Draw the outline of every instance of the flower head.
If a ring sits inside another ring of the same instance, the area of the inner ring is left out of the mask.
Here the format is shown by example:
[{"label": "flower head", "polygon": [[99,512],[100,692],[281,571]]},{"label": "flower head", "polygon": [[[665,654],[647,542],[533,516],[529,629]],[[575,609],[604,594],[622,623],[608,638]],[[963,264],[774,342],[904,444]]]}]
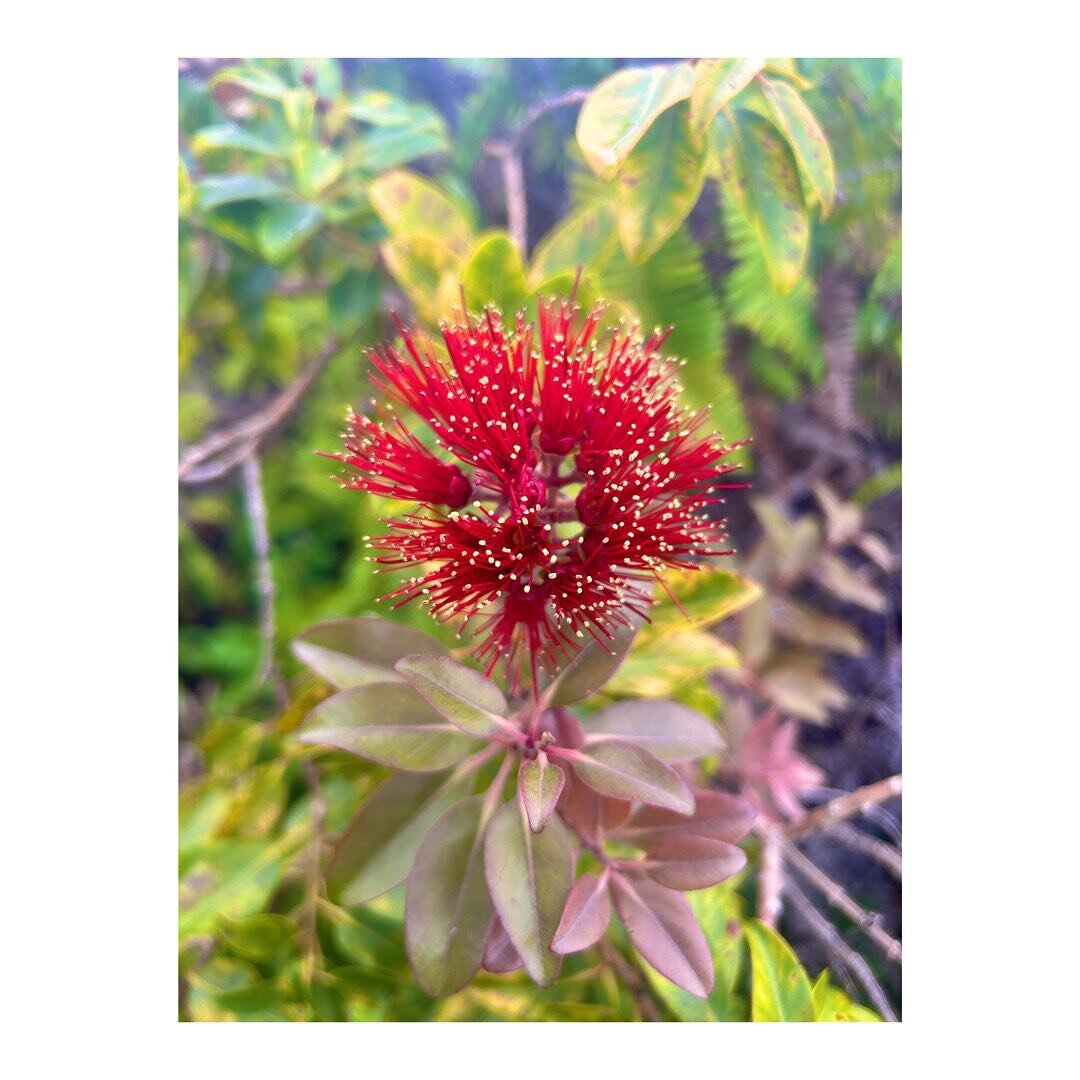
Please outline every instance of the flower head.
[{"label": "flower head", "polygon": [[[660,355],[666,333],[644,339],[620,328],[600,335],[601,303],[584,315],[571,300],[541,302],[536,327],[519,313],[511,330],[494,307],[474,319],[463,311],[441,327],[445,356],[429,341],[398,323],[403,346],[372,351],[375,384],[388,400],[387,412],[375,420],[350,413],[343,454],[327,455],[351,467],[344,485],[423,506],[388,523],[390,531],[370,542],[381,570],[413,571],[390,595],[399,604],[418,598],[438,620],[456,619],[475,636],[489,673],[502,661],[515,677],[526,660],[535,686],[538,667],[554,671],[590,639],[604,644],[634,616],[645,617],[652,585],[666,568],[694,569],[702,557],[728,554],[723,522],[709,515],[720,478],[737,467],[720,460],[737,447],[705,432],[706,410],[690,413],[678,406],[677,360]],[[435,451],[429,449],[398,420],[394,405],[413,411],[434,433]]]}]

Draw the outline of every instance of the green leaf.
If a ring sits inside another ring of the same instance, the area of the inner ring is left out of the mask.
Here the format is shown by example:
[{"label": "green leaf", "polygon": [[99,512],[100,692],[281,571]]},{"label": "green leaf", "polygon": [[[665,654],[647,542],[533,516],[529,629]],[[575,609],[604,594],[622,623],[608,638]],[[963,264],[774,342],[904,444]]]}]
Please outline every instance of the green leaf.
[{"label": "green leaf", "polygon": [[501,806],[490,823],[485,844],[485,872],[494,906],[510,939],[534,982],[543,987],[554,983],[562,959],[549,949],[571,889],[573,850],[568,833],[558,816],[553,816],[542,833],[533,833],[517,799]]},{"label": "green leaf", "polygon": [[583,647],[547,686],[544,692],[545,701],[551,705],[568,705],[584,700],[603,687],[615,673],[625,658],[642,622],[638,618],[631,616],[630,625],[615,628],[611,641],[605,641],[604,645],[594,641]]},{"label": "green leaf", "polygon": [[395,670],[439,713],[457,727],[469,734],[479,737],[491,736],[500,729],[509,710],[505,696],[493,682],[482,674],[447,657],[414,655],[398,661]]},{"label": "green leaf", "polygon": [[256,96],[279,101],[289,89],[288,84],[279,76],[272,72],[253,65],[246,65],[242,67],[232,67],[223,69],[217,72],[210,81],[211,87],[226,83],[237,86]]},{"label": "green leaf", "polygon": [[281,104],[286,123],[291,132],[303,140],[308,140],[312,135],[314,127],[316,99],[317,95],[306,87],[289,88],[281,97]]},{"label": "green leaf", "polygon": [[380,284],[378,272],[373,268],[347,270],[331,287],[328,294],[328,307],[334,329],[339,333],[349,332],[367,320],[374,311],[379,298]]},{"label": "green leaf", "polygon": [[199,156],[215,150],[238,150],[268,156],[281,156],[283,149],[267,139],[234,123],[224,123],[203,128],[192,135],[190,144],[192,152]]},{"label": "green leaf", "polygon": [[376,128],[357,142],[356,163],[366,170],[377,173],[419,158],[449,150],[449,144],[443,120],[433,112],[419,123]]},{"label": "green leaf", "polygon": [[589,717],[584,723],[587,736],[586,748],[614,738],[636,744],[665,762],[685,761],[718,753],[725,747],[718,728],[704,716],[672,701],[631,700],[616,703]]},{"label": "green leaf", "polygon": [[795,156],[801,173],[820,202],[823,218],[831,213],[835,201],[836,187],[835,168],[830,147],[818,121],[796,89],[789,83],[779,80],[762,79],[765,96],[771,107],[773,121],[786,138]]},{"label": "green leaf", "polygon": [[327,890],[331,899],[344,905],[362,904],[394,888],[406,879],[418,849],[427,831],[467,789],[467,782],[435,773],[394,773],[366,799],[336,844],[327,871]]},{"label": "green leaf", "polygon": [[713,127],[726,192],[737,201],[759,241],[771,278],[778,291],[786,292],[793,288],[804,272],[809,248],[809,224],[795,160],[788,145],[770,122],[745,109],[723,110],[715,119]]},{"label": "green leaf", "polygon": [[624,249],[633,262],[645,262],[674,234],[693,208],[700,194],[705,178],[705,155],[690,135],[687,106],[679,105],[664,112],[652,125],[627,158],[615,180],[616,210],[619,232]]},{"label": "green leaf", "polygon": [[406,170],[393,170],[378,177],[369,185],[368,194],[373,208],[390,233],[396,237],[423,235],[432,236],[457,253],[463,255],[471,244],[471,229],[464,213],[443,190],[425,178]]},{"label": "green leaf", "polygon": [[279,182],[263,176],[243,174],[227,174],[206,177],[195,183],[195,207],[205,212],[227,204],[248,200],[257,200],[282,194],[285,190]]},{"label": "green leaf", "polygon": [[467,301],[471,309],[475,310],[492,303],[501,310],[508,322],[516,310],[523,305],[528,294],[528,287],[521,256],[514,242],[504,233],[494,233],[480,240],[472,252],[464,268],[463,283]]},{"label": "green leaf", "polygon": [[304,142],[294,146],[291,153],[291,161],[298,191],[303,198],[315,199],[328,187],[341,177],[344,167],[344,161],[339,155],[329,148],[316,143]]},{"label": "green leaf", "polygon": [[777,933],[755,918],[744,923],[750,950],[752,978],[752,1021],[758,1022],[814,1021],[811,986],[808,977],[791,948]]},{"label": "green leaf", "polygon": [[577,123],[576,136],[586,162],[593,172],[607,179],[611,178],[658,116],[671,106],[689,97],[693,83],[693,71],[688,63],[625,69],[615,73],[597,85],[582,107]]},{"label": "green leaf", "polygon": [[543,832],[553,813],[565,783],[565,774],[561,768],[549,760],[542,750],[535,760],[523,761],[519,771],[518,784],[519,795],[532,831],[536,833]]},{"label": "green leaf", "polygon": [[437,639],[417,629],[374,616],[363,616],[358,618],[335,620],[313,625],[296,637],[291,645],[294,655],[328,682],[340,690],[373,682],[398,681],[399,677],[393,669],[398,660],[416,654],[448,656],[449,652]]},{"label": "green leaf", "polygon": [[431,829],[418,849],[406,886],[405,933],[406,948],[417,982],[427,993],[439,998],[465,987],[479,968],[493,911],[484,875],[484,796],[475,796],[453,806]]},{"label": "green leaf", "polygon": [[304,243],[321,225],[323,218],[321,209],[315,205],[300,203],[279,203],[266,211],[260,219],[256,233],[261,252],[270,263],[277,264],[283,262],[299,249]]},{"label": "green leaf", "polygon": [[448,768],[476,749],[476,742],[438,714],[410,687],[402,683],[370,683],[340,692],[312,710],[297,738],[304,743],[334,747],[394,768],[425,772]]},{"label": "green leaf", "polygon": [[570,761],[578,778],[600,794],[619,799],[639,801],[688,814],[694,811],[694,798],[689,788],[677,772],[654,755],[633,743],[612,740],[601,742],[579,751],[553,749],[550,754]]},{"label": "green leaf", "polygon": [[690,98],[690,126],[695,136],[701,137],[717,113],[729,103],[740,91],[744,89],[765,65],[765,59],[745,58],[728,58],[724,59],[701,59],[694,68],[694,83]]},{"label": "green leaf", "polygon": [[600,205],[585,208],[559,224],[540,241],[533,254],[528,278],[534,287],[557,274],[566,271],[573,273],[579,265],[587,268],[603,263],[617,243],[616,227],[614,210],[609,205]]}]

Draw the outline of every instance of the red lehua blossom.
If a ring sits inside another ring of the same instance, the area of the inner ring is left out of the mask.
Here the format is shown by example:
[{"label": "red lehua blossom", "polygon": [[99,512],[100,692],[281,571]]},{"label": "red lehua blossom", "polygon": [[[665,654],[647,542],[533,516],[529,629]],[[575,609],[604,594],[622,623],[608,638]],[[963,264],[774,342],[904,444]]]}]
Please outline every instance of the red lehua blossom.
[{"label": "red lehua blossom", "polygon": [[666,568],[695,569],[702,557],[728,554],[723,523],[707,516],[717,488],[719,479],[736,467],[719,461],[738,446],[702,433],[707,412],[689,413],[678,406],[677,360],[660,356],[666,334],[643,339],[620,329],[600,335],[601,303],[584,316],[571,301],[540,303],[537,329],[519,314],[511,331],[492,307],[476,320],[463,313],[441,327],[446,354],[398,323],[404,349],[388,346],[372,353],[376,384],[387,397],[415,413],[434,431],[437,447],[457,462],[441,460],[399,422],[351,416],[344,454],[330,455],[355,470],[345,485],[424,505],[419,511],[388,522],[390,532],[370,542],[381,569],[412,568],[415,573],[390,594],[399,604],[419,598],[437,620],[458,619],[475,637],[489,673],[502,661],[515,679],[526,660],[535,686],[538,667],[553,670],[572,657],[586,639],[605,643],[635,615],[645,618],[652,586]]}]

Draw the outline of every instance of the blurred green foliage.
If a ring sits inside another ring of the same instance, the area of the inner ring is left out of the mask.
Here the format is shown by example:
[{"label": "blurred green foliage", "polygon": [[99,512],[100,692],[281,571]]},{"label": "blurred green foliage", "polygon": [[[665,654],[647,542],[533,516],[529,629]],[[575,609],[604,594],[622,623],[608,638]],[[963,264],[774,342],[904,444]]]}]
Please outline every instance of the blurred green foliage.
[{"label": "blurred green foliage", "polygon": [[[335,450],[345,408],[370,398],[364,348],[393,336],[392,310],[433,329],[463,288],[470,305],[530,306],[535,295],[568,290],[580,265],[580,298],[605,297],[617,318],[675,327],[668,347],[687,361],[682,375],[689,403],[711,406],[719,428],[733,439],[747,434],[745,403],[794,401],[829,374],[819,309],[820,272],[839,266],[857,286],[858,405],[862,416],[885,437],[898,436],[900,335],[900,69],[892,60],[728,61],[678,65],[606,60],[289,61],[183,61],[179,82],[179,435],[183,452],[241,423],[298,379],[312,358],[329,346],[331,357],[297,405],[259,445],[274,593],[275,661],[296,690],[299,668],[284,645],[312,622],[369,611],[387,588],[364,559],[363,542],[387,511],[377,497],[342,491],[314,449]],[[304,682],[283,715],[258,675],[262,661],[251,514],[233,470],[212,482],[182,484],[179,522],[181,715],[195,755],[181,794],[181,969],[186,990],[181,1015],[193,1019],[634,1019],[635,997],[588,953],[548,992],[514,979],[487,977],[452,999],[435,1003],[412,985],[401,949],[399,895],[350,912],[330,905],[316,887],[324,834],[340,828],[381,774],[360,762],[339,760],[313,784],[308,752],[285,738],[323,691]],[[752,931],[753,963],[746,958],[739,891],[725,886],[692,897],[734,930],[716,937],[717,999],[704,1004],[665,983],[653,987],[673,1019],[736,1019],[764,1010],[749,971],[770,961],[768,935]],[[694,670],[737,663],[715,637],[681,624],[674,653],[647,641],[620,675],[625,693],[678,693],[703,710],[717,702]],[[492,142],[514,145],[524,166],[528,232],[525,253],[506,232],[513,219]],[[865,1020],[837,988],[819,984],[797,1008]],[[415,608],[392,616],[432,627]],[[686,661],[684,677],[669,662],[676,653]]]}]

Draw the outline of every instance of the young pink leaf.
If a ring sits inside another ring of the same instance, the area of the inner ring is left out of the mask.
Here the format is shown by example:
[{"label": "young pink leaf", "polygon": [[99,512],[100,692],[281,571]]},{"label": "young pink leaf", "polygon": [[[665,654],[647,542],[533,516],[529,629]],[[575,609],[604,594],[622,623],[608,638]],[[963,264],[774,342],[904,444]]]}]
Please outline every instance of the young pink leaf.
[{"label": "young pink leaf", "polygon": [[588,745],[615,738],[636,744],[664,761],[673,762],[685,761],[718,753],[725,746],[717,727],[703,715],[676,702],[645,699],[619,701],[588,718],[585,726]]},{"label": "young pink leaf", "polygon": [[544,730],[545,724],[550,717],[549,728],[555,736],[557,745],[571,749],[579,749],[584,746],[586,735],[581,723],[575,715],[566,708],[558,707],[546,713],[541,722],[541,729]]},{"label": "young pink leaf", "polygon": [[684,835],[705,836],[735,844],[750,831],[756,815],[755,807],[747,801],[724,792],[709,789],[694,788],[695,808],[692,815],[682,815],[663,808],[647,806],[639,808],[619,830],[619,835],[639,846],[646,846],[669,837]]},{"label": "young pink leaf", "polygon": [[561,816],[578,831],[595,842],[601,841],[605,835],[618,827],[630,814],[633,805],[628,801],[613,799],[601,795],[571,775],[567,775],[563,794],[559,807]]},{"label": "young pink leaf", "polygon": [[551,946],[553,951],[560,954],[567,954],[585,949],[596,943],[603,935],[609,925],[611,913],[611,905],[606,882],[590,872],[579,878],[572,889]]},{"label": "young pink leaf", "polygon": [[[576,775],[585,783],[601,794],[620,799],[639,801],[689,814],[694,811],[694,800],[690,789],[674,769],[637,745],[612,739],[576,752],[558,750],[558,754],[571,762]],[[555,756],[557,747],[550,752]]]},{"label": "young pink leaf", "polygon": [[530,827],[534,833],[542,833],[556,807],[565,782],[565,774],[561,768],[548,760],[547,756],[542,750],[535,760],[523,762],[519,771],[519,793],[527,815]]},{"label": "young pink leaf", "polygon": [[665,839],[647,849],[648,862],[658,861],[659,865],[650,867],[647,872],[652,879],[669,888],[684,891],[707,888],[728,878],[740,870],[746,863],[746,856],[742,849],[721,840],[691,835]]},{"label": "young pink leaf", "polygon": [[708,943],[687,900],[679,893],[643,877],[614,873],[611,877],[611,887],[614,903],[635,947],[644,959],[662,975],[695,996],[706,998],[712,990],[714,979],[713,964]]},{"label": "young pink leaf", "polygon": [[530,977],[540,986],[551,986],[557,975],[562,959],[548,948],[561,917],[571,887],[573,850],[568,834],[558,816],[553,816],[543,833],[533,834],[517,800],[511,800],[499,809],[489,824],[485,843],[484,866],[490,896],[510,940],[519,954]]},{"label": "young pink leaf", "polygon": [[517,970],[523,966],[521,958],[509,938],[497,914],[492,922],[484,949],[482,964],[485,970],[497,974],[502,974]]},{"label": "young pink leaf", "polygon": [[480,967],[493,911],[483,872],[484,796],[474,796],[455,805],[432,827],[419,848],[406,884],[405,923],[406,948],[418,985],[435,998],[453,993],[465,986]]}]

